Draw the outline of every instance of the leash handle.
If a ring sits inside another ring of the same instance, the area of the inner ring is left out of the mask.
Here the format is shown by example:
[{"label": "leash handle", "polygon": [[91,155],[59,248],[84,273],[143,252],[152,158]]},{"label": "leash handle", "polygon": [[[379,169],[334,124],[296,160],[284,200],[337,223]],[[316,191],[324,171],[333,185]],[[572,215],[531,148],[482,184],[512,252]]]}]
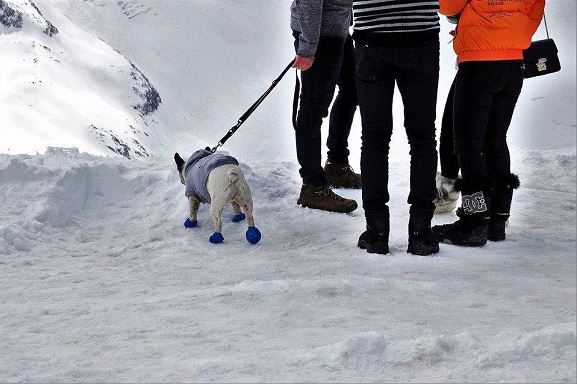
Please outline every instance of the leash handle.
[{"label": "leash handle", "polygon": [[295,63],[295,60],[292,60],[277,78],[273,82],[272,84],[265,92],[239,119],[236,125],[229,129],[229,130],[221,139],[216,146],[211,149],[207,148],[211,153],[215,153],[217,149],[223,146],[230,138],[242,125],[252,114],[268,96],[272,91],[278,84]]}]

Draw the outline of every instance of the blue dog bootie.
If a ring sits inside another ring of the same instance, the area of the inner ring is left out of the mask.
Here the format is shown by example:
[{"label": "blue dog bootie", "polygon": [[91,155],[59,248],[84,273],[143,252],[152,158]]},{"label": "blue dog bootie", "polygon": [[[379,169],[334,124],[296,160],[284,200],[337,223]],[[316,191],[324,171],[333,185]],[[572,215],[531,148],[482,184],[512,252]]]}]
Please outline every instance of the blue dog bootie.
[{"label": "blue dog bootie", "polygon": [[240,214],[235,215],[232,219],[233,222],[237,223],[242,221],[246,219],[246,215],[244,213],[240,213]]},{"label": "blue dog bootie", "polygon": [[197,227],[198,223],[198,221],[196,220],[192,220],[189,218],[188,217],[184,223],[184,227],[189,228],[193,228]]},{"label": "blue dog bootie", "polygon": [[249,227],[246,233],[246,238],[248,242],[252,244],[256,244],[260,241],[262,236],[260,231],[255,227]]},{"label": "blue dog bootie", "polygon": [[223,242],[224,240],[224,238],[222,234],[218,232],[215,232],[210,236],[209,241],[213,244],[219,244]]}]

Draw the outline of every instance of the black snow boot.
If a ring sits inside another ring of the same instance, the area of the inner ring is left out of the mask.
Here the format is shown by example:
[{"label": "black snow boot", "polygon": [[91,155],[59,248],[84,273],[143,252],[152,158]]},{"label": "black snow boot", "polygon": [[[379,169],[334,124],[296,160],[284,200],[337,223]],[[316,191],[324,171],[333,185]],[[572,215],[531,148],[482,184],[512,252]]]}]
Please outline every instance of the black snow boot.
[{"label": "black snow boot", "polygon": [[409,224],[409,243],[407,252],[414,255],[421,256],[428,256],[439,252],[439,243],[437,238],[430,227],[419,229],[410,228],[412,227]]},{"label": "black snow boot", "polygon": [[489,225],[488,230],[488,240],[490,241],[497,242],[506,240],[506,228],[509,215],[501,215],[497,216],[491,216]]},{"label": "black snow boot", "polygon": [[367,250],[368,253],[378,254],[382,254],[384,255],[389,253],[389,247],[388,242],[390,227],[388,215],[381,217],[366,217],[366,231],[361,234],[358,241],[358,247]]},{"label": "black snow boot", "polygon": [[414,255],[423,256],[428,256],[439,252],[439,243],[435,235],[432,231],[430,226],[432,217],[434,212],[434,207],[427,209],[413,205],[411,207],[409,225],[409,242],[407,252]]},{"label": "black snow boot", "polygon": [[479,215],[481,214],[470,215],[464,214],[461,208],[457,209],[457,216],[459,216],[459,220],[451,224],[442,225],[438,226],[434,226],[432,230],[437,237],[439,241],[448,244],[470,247],[477,247],[484,246],[488,239],[489,215]]},{"label": "black snow boot", "polygon": [[492,194],[491,211],[491,218],[488,233],[488,240],[496,242],[506,240],[506,234],[505,229],[507,225],[514,190],[520,187],[520,182],[518,176],[514,174],[498,179]]},{"label": "black snow boot", "polygon": [[456,245],[470,247],[477,247],[484,246],[488,239],[488,230],[490,219],[490,192],[480,192],[463,195],[463,206],[457,210],[457,215],[459,220],[451,224],[437,226],[433,227],[433,231],[440,242]]}]

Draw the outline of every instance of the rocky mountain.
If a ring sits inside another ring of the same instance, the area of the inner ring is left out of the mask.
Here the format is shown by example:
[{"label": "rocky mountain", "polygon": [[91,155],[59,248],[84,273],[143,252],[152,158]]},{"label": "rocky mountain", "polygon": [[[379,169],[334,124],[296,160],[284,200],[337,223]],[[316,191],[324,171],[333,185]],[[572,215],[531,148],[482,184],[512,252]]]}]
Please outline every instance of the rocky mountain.
[{"label": "rocky mountain", "polygon": [[[0,152],[22,152],[41,151],[50,145],[64,145],[99,154],[113,153],[129,158],[147,157],[150,153],[150,145],[157,141],[150,139],[159,125],[155,115],[162,102],[160,94],[138,66],[100,38],[76,23],[52,7],[29,0],[0,0],[0,46],[3,53],[0,59],[1,77],[0,86],[0,114],[3,118],[2,137],[0,141]],[[119,6],[134,17],[136,8],[130,6],[131,2],[119,2]]]}]

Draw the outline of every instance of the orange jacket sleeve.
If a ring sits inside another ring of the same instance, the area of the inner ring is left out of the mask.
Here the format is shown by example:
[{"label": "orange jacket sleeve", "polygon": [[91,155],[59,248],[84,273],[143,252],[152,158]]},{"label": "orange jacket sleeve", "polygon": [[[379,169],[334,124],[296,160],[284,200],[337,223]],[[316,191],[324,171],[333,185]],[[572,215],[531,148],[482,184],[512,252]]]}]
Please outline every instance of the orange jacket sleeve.
[{"label": "orange jacket sleeve", "polygon": [[459,14],[462,12],[469,0],[440,0],[439,4],[440,6],[440,13],[446,16],[454,16]]},{"label": "orange jacket sleeve", "polygon": [[542,21],[544,12],[545,4],[545,0],[535,0],[532,7],[529,11],[528,16],[530,20],[529,22],[528,31],[531,37],[534,35]]}]

